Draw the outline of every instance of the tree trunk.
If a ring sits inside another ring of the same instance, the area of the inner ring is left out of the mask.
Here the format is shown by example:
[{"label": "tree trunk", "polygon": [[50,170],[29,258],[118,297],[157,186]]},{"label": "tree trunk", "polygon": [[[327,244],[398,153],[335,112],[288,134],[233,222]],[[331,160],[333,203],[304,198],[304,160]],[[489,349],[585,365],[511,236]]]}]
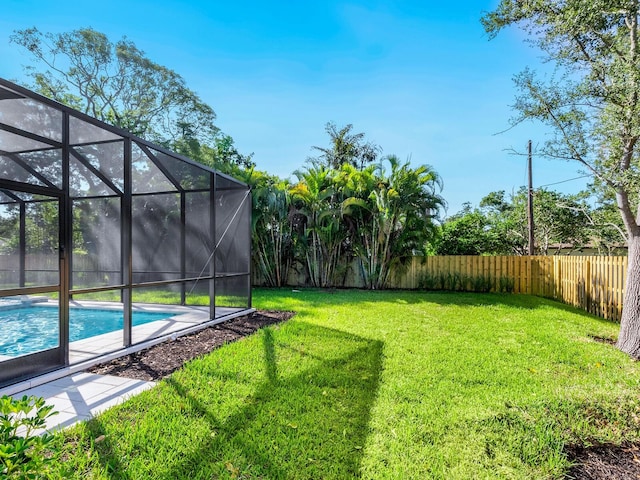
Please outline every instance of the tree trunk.
[{"label": "tree trunk", "polygon": [[629,235],[628,242],[628,267],[626,284],[620,330],[617,346],[619,349],[636,359],[640,359],[640,235]]}]

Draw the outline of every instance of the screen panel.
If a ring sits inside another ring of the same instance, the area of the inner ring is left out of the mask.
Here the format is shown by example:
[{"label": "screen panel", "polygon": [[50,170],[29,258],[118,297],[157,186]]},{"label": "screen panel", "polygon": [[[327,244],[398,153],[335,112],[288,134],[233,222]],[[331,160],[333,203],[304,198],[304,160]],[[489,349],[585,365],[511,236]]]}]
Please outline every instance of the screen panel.
[{"label": "screen panel", "polygon": [[181,279],[180,259],[180,195],[176,194],[137,195],[133,197],[132,238],[133,282],[138,283]]}]

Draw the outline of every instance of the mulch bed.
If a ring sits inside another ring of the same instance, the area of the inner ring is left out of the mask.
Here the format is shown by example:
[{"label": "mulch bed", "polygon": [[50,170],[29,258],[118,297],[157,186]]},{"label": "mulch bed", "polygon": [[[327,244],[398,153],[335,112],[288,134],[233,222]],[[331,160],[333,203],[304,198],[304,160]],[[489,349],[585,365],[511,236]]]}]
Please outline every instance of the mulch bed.
[{"label": "mulch bed", "polygon": [[[180,337],[173,341],[167,341],[144,350],[92,367],[88,371],[94,373],[112,375],[147,381],[156,381],[168,376],[180,368],[185,362],[208,353],[224,344],[235,341],[253,333],[262,327],[279,323],[293,317],[294,312],[268,311],[258,311],[246,316],[238,317],[191,334]],[[575,464],[568,472],[566,478],[574,480],[640,480],[640,446],[635,444],[623,444],[622,446],[600,445],[585,448],[580,446],[569,449],[569,457]],[[596,338],[596,340],[611,343],[610,339]]]},{"label": "mulch bed", "polygon": [[571,460],[575,463],[566,476],[567,479],[584,480],[640,480],[640,445],[627,443],[620,446],[608,445],[598,445],[590,447],[575,447],[569,450]]},{"label": "mulch bed", "polygon": [[223,323],[206,328],[195,333],[179,337],[175,340],[164,342],[141,351],[118,358],[106,363],[97,365],[87,370],[92,373],[118,376],[147,381],[156,381],[168,376],[175,371],[182,367],[185,362],[208,353],[224,344],[235,341],[253,333],[262,327],[279,323],[292,317],[294,312],[270,311],[257,311],[248,315],[234,318]]}]

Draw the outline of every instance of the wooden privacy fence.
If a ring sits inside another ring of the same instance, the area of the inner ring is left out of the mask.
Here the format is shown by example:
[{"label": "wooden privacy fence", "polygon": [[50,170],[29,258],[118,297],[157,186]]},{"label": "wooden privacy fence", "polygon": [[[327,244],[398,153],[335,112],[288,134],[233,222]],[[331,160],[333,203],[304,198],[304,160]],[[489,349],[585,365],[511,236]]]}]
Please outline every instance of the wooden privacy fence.
[{"label": "wooden privacy fence", "polygon": [[620,321],[627,268],[627,256],[439,256],[438,256],[434,257],[415,257],[407,270],[395,276],[390,287],[413,289],[508,292],[536,295],[555,299],[582,309],[600,317]]},{"label": "wooden privacy fence", "polygon": [[[414,257],[408,268],[391,274],[390,288],[490,292],[511,292],[552,298],[587,311],[602,318],[619,321],[621,317],[624,290],[628,262],[626,256],[431,256],[427,257]],[[335,286],[351,288],[364,288],[359,261],[355,258],[342,277],[336,280]],[[302,287],[310,286],[308,277],[303,269],[291,269],[286,285]],[[254,284],[261,285],[260,279],[254,276]]]}]

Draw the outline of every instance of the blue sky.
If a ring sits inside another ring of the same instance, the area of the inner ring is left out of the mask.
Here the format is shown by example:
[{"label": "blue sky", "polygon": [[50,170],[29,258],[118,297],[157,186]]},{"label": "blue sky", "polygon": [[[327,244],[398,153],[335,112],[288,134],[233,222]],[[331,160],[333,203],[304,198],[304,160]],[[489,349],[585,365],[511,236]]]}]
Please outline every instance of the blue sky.
[{"label": "blue sky", "polygon": [[[43,32],[63,32],[89,26],[108,35],[114,41],[126,35],[153,60],[174,70],[218,113],[218,126],[233,137],[242,153],[252,153],[259,168],[286,178],[303,166],[314,145],[327,146],[326,123],[333,120],[340,126],[350,123],[389,154],[432,165],[444,180],[443,195],[449,204],[448,215],[457,212],[465,200],[477,204],[484,195],[497,189],[511,192],[526,182],[525,158],[508,154],[511,147],[524,151],[529,137],[536,145],[545,141],[545,130],[534,124],[525,124],[501,134],[508,127],[516,92],[511,77],[528,66],[541,70],[548,69],[518,31],[506,31],[490,42],[479,23],[482,12],[494,9],[498,1],[474,0],[460,2],[388,1],[344,2],[174,1],[45,2],[32,0],[4,0],[0,26],[0,78],[26,80],[21,66],[30,63],[27,54],[8,41],[12,31],[35,26]],[[545,185],[580,176],[577,164],[534,158],[534,185]],[[570,194],[585,188],[587,178],[550,187]]]}]

